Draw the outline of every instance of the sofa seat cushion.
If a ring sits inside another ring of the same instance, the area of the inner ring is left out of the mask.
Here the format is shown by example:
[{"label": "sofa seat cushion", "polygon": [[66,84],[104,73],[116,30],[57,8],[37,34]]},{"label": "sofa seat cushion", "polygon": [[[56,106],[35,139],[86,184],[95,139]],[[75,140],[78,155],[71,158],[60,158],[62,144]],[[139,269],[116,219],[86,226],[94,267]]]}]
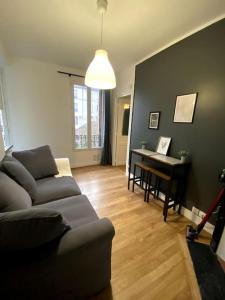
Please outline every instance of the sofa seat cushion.
[{"label": "sofa seat cushion", "polygon": [[79,187],[72,176],[62,176],[62,177],[55,178],[57,177],[52,177],[41,179],[36,181],[37,185],[37,191],[36,200],[34,201],[34,205],[41,204],[60,199],[81,194],[80,188]]},{"label": "sofa seat cushion", "polygon": [[34,149],[21,151],[13,152],[12,155],[22,163],[25,167],[33,176],[36,180],[39,179],[51,176],[53,176],[58,174],[57,166],[51,151],[50,147],[47,145],[45,146],[39,147]]},{"label": "sofa seat cushion", "polygon": [[19,210],[24,209],[31,208],[32,204],[31,199],[29,195],[26,191],[25,189],[24,189],[12,179],[4,173],[0,171],[0,212],[6,212]]},{"label": "sofa seat cushion", "polygon": [[88,199],[85,195],[80,195],[78,196],[74,196],[48,203],[38,206],[36,207],[48,208],[53,209],[59,211],[62,215],[63,217],[71,227],[72,228],[76,228],[83,225],[97,221],[99,219],[94,209]]}]

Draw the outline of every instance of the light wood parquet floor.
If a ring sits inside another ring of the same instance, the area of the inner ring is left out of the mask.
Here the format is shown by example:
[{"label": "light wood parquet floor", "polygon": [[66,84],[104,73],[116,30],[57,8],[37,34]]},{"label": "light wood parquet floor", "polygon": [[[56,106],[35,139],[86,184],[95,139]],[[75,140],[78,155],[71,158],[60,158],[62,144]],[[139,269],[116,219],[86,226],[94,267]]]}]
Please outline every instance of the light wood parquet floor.
[{"label": "light wood parquet floor", "polygon": [[[201,299],[200,293],[186,243],[185,234],[186,225],[190,223],[185,217],[176,215],[171,211],[169,215],[167,223],[163,222],[162,213],[162,204],[156,200],[152,200],[148,203],[143,202],[143,192],[137,187],[134,193],[127,190],[127,179],[124,168],[118,167],[112,167],[95,166],[89,167],[73,169],[73,173],[83,193],[87,195],[100,217],[109,217],[114,224],[116,233],[113,241],[112,254],[112,275],[111,286],[92,299],[99,300],[134,300],[151,299],[164,300],[177,299],[181,300],[188,299]],[[209,238],[207,234],[203,233],[201,237],[201,242],[208,242]]]}]

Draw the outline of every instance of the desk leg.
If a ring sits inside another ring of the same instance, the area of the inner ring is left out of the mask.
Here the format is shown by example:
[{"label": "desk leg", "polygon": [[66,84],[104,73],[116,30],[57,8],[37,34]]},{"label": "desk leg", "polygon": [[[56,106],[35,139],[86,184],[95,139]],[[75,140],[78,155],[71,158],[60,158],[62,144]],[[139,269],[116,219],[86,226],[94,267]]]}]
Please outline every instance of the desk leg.
[{"label": "desk leg", "polygon": [[166,222],[168,212],[168,208],[171,195],[173,182],[173,168],[171,171],[171,179],[168,183],[166,191],[165,200],[163,211],[164,221]]},{"label": "desk leg", "polygon": [[177,192],[176,199],[178,206],[178,214],[180,214],[182,205],[184,201],[185,195],[186,193],[187,183],[188,167],[190,166],[185,166],[184,172],[180,178],[178,180]]},{"label": "desk leg", "polygon": [[179,183],[179,203],[178,214],[180,214],[182,205],[185,197],[186,189],[186,179],[187,181],[186,177],[185,177],[181,179]]},{"label": "desk leg", "polygon": [[129,154],[129,159],[128,174],[128,190],[130,189],[130,185],[131,177],[130,179],[131,172],[131,168],[132,156],[132,152],[130,149]]},{"label": "desk leg", "polygon": [[168,212],[168,208],[170,196],[172,185],[172,179],[168,184],[167,190],[166,193],[164,206],[163,211],[164,221],[166,222]]}]

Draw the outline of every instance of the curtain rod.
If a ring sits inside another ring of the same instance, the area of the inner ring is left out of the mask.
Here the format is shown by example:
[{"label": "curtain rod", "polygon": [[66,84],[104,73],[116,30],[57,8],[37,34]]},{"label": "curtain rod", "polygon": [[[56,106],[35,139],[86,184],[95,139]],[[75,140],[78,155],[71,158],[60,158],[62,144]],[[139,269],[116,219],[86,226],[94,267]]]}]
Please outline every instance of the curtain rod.
[{"label": "curtain rod", "polygon": [[71,73],[60,71],[56,71],[61,74],[68,75],[69,77],[74,76],[82,78],[86,77],[85,76]]}]

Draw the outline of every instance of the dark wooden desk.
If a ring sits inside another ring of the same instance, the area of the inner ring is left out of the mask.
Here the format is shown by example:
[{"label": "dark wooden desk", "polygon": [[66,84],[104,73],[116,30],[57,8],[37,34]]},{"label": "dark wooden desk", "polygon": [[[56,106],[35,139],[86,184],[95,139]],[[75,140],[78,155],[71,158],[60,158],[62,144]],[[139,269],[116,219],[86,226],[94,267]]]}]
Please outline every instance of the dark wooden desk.
[{"label": "dark wooden desk", "polygon": [[[164,206],[163,213],[165,222],[167,217],[167,212],[169,208],[173,207],[175,211],[177,205],[179,205],[178,212],[179,214],[180,212],[183,201],[185,191],[186,181],[187,174],[190,163],[189,162],[185,163],[181,162],[181,160],[171,157],[163,155],[153,151],[140,149],[131,149],[129,155],[129,165],[128,169],[129,173],[128,178],[128,189],[130,189],[130,183],[133,179],[131,178],[132,166],[132,160],[133,154],[140,156],[142,160],[148,160],[150,164],[152,161],[156,167],[164,168],[166,169],[166,174],[170,176],[171,180],[168,182],[165,194]],[[177,181],[177,185],[175,195],[172,200],[172,187],[175,180]],[[159,200],[163,200],[162,199],[158,197]]]}]

